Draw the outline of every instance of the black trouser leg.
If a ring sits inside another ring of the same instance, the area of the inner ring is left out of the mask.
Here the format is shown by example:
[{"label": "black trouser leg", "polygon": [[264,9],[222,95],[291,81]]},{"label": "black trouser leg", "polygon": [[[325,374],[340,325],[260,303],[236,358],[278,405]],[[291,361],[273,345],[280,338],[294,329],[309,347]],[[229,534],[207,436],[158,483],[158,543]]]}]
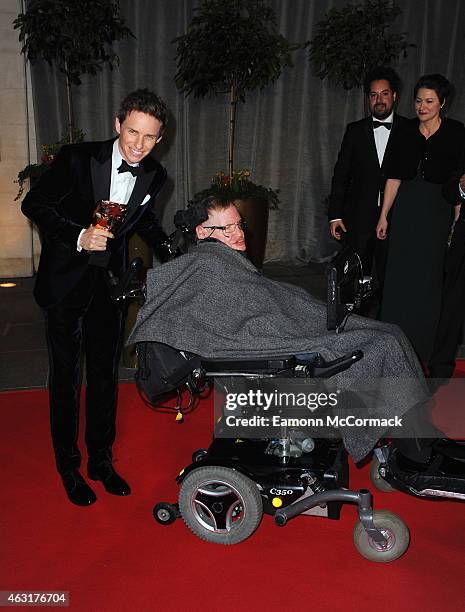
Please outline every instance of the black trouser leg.
[{"label": "black trouser leg", "polygon": [[375,244],[372,235],[365,232],[361,233],[348,230],[346,242],[359,256],[363,267],[363,274],[367,276],[371,274]]},{"label": "black trouser leg", "polygon": [[79,425],[79,402],[81,375],[82,320],[92,292],[92,275],[86,274],[71,293],[60,303],[45,310],[46,333],[49,356],[49,392],[51,432],[57,467],[61,474],[79,467],[81,457],[77,444]]},{"label": "black trouser leg", "polygon": [[117,396],[118,368],[121,344],[122,311],[109,296],[107,288],[103,280],[95,285],[94,295],[84,318],[84,331],[87,381],[86,398],[86,425],[85,438],[89,459],[89,463],[95,466],[104,461],[111,461],[112,446],[115,441]]},{"label": "black trouser leg", "polygon": [[376,275],[376,279],[378,283],[379,287],[379,296],[381,301],[385,275],[387,259],[388,244],[388,240],[380,240],[375,237],[374,239],[375,243],[374,254]]}]

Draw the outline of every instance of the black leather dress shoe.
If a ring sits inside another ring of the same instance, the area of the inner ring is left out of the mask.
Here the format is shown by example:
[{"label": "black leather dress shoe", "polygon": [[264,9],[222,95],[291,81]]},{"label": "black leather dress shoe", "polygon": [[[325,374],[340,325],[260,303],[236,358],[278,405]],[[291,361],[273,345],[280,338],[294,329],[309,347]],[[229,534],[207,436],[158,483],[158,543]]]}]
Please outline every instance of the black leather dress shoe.
[{"label": "black leather dress shoe", "polygon": [[88,467],[88,477],[92,480],[97,481],[101,481],[104,487],[107,492],[114,495],[125,496],[129,495],[131,491],[130,487],[127,483],[114,469],[112,463],[106,462],[94,467],[90,465]]},{"label": "black leather dress shoe", "polygon": [[465,462],[465,441],[454,440],[446,438],[442,438],[437,440],[433,445],[433,450],[437,453],[458,461]]},{"label": "black leather dress shoe", "polygon": [[86,482],[79,471],[76,469],[62,474],[63,485],[70,501],[74,504],[81,506],[87,506],[93,504],[97,499],[95,494]]},{"label": "black leather dress shoe", "polygon": [[415,461],[394,450],[388,460],[388,469],[389,475],[388,482],[396,488],[421,496],[430,497],[450,497],[465,500],[465,471],[463,462],[440,453],[433,450],[430,460],[424,463]]}]

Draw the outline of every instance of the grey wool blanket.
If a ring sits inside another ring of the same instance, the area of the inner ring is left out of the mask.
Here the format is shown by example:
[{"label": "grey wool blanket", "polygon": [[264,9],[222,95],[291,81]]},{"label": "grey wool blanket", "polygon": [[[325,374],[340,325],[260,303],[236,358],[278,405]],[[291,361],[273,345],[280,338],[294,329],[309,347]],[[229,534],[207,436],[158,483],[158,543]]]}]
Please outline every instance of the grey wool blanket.
[{"label": "grey wool blanket", "polygon": [[[363,350],[364,358],[329,380],[343,389],[361,389],[372,381],[383,379],[382,391],[379,384],[374,385],[375,391],[370,391],[370,415],[384,416],[401,415],[427,399],[428,395],[421,368],[411,346],[401,330],[396,326],[353,315],[349,319],[343,332],[337,334],[326,329],[326,305],[300,288],[265,278],[245,256],[221,243],[201,242],[188,253],[149,271],[147,279],[147,299],[140,311],[127,343],[155,341],[208,358],[247,358],[290,355],[298,353],[319,352],[327,361],[356,350]],[[347,449],[356,462],[367,455],[383,432],[375,427],[362,431],[345,431],[341,433]]]}]

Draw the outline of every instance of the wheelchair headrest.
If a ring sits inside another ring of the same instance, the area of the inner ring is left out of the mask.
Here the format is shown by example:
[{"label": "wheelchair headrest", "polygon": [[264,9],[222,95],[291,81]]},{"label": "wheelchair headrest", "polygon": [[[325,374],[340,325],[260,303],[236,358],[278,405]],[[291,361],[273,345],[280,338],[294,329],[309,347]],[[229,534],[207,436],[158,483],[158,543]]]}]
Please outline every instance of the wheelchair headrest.
[{"label": "wheelchair headrest", "polygon": [[203,201],[195,203],[190,203],[187,209],[179,210],[175,213],[174,222],[175,227],[183,232],[193,232],[197,226],[208,219],[208,211]]}]

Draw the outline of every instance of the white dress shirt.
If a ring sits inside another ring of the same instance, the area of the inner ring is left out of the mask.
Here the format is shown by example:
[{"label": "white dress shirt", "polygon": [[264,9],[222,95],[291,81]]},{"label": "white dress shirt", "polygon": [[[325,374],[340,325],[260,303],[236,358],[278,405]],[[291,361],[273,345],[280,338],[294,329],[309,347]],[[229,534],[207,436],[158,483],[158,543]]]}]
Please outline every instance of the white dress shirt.
[{"label": "white dress shirt", "polygon": [[[391,130],[384,128],[380,126],[374,129],[374,136],[377,153],[380,167],[382,165],[386,148],[392,128],[393,116],[393,111],[390,116],[382,120],[378,120],[373,117],[373,121],[378,121],[381,123],[391,123]],[[382,206],[381,205],[381,195],[382,194],[378,193],[378,207]]]},{"label": "white dress shirt", "polygon": [[[118,169],[121,165],[123,159],[119,149],[118,138],[113,145],[110,193],[109,200],[121,204],[127,204],[132,193],[137,177],[134,176],[129,172],[118,173]],[[138,163],[128,165],[137,167]]]},{"label": "white dress shirt", "polygon": [[[109,197],[110,201],[122,204],[127,204],[134,188],[137,177],[132,175],[130,172],[119,173],[118,170],[123,160],[118,143],[118,139],[116,139],[113,145],[112,158],[112,164],[110,190]],[[80,238],[87,229],[82,229],[78,237],[77,244],[77,249],[79,252],[83,249],[80,245]],[[136,167],[140,164],[136,163],[128,165]]]},{"label": "white dress shirt", "polygon": [[[382,165],[384,157],[385,152],[391,131],[391,130],[378,126],[374,131],[374,136],[378,158],[380,166]],[[373,117],[373,121],[378,121],[381,123],[393,123],[393,112],[391,115],[385,119],[379,120]],[[391,127],[392,130],[392,124]]]}]

